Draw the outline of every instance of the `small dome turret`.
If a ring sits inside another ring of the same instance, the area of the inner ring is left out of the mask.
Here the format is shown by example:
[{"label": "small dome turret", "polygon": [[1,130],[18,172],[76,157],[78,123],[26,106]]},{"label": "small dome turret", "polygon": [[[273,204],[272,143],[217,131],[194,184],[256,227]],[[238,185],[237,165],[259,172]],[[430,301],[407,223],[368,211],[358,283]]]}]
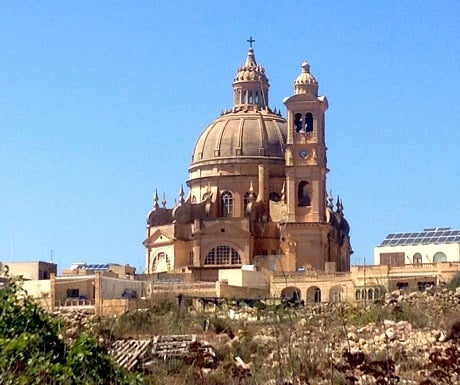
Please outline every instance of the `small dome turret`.
[{"label": "small dome turret", "polygon": [[304,61],[302,64],[302,70],[298,77],[294,80],[294,94],[308,94],[314,96],[318,96],[318,83],[314,76],[310,72],[310,64]]}]

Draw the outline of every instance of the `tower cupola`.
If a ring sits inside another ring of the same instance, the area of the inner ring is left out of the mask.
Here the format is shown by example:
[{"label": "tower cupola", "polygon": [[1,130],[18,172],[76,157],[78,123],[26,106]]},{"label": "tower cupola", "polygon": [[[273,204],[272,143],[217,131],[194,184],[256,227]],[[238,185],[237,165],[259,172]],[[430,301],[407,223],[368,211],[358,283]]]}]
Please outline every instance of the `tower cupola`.
[{"label": "tower cupola", "polygon": [[298,77],[294,80],[294,94],[307,94],[316,97],[318,96],[318,83],[314,76],[310,72],[310,64],[304,61],[302,64],[302,70]]},{"label": "tower cupola", "polygon": [[266,109],[268,106],[268,93],[269,83],[265,74],[265,70],[262,66],[258,65],[256,61],[252,44],[255,40],[251,37],[248,41],[250,45],[244,65],[239,67],[233,82],[234,101],[233,106],[234,110],[255,110]]}]

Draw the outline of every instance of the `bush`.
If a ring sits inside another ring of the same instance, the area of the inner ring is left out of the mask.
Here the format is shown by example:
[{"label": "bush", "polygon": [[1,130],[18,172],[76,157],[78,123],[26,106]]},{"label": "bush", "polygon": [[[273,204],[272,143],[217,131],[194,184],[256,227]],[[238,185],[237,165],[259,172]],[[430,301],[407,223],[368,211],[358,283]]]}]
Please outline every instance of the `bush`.
[{"label": "bush", "polygon": [[448,286],[450,288],[453,290],[459,287],[460,287],[460,272],[458,273],[457,273],[449,283]]},{"label": "bush", "polygon": [[5,284],[0,290],[0,384],[52,384],[75,385],[84,384],[93,385],[138,384],[140,379],[128,374],[123,370],[115,366],[110,359],[104,347],[99,344],[95,336],[84,333],[67,346],[61,333],[61,323],[59,319],[48,314],[30,297],[22,287],[22,281],[10,278],[6,267],[0,264],[0,275],[7,277]]}]

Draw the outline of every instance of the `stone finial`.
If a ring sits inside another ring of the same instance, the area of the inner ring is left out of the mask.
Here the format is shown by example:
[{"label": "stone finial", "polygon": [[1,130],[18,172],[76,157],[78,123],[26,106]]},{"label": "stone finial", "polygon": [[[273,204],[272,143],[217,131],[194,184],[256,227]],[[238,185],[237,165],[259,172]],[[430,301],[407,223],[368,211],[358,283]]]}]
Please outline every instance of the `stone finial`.
[{"label": "stone finial", "polygon": [[342,202],[339,196],[338,195],[336,205],[336,209],[337,213],[342,214],[343,210],[343,207]]},{"label": "stone finial", "polygon": [[254,198],[254,190],[253,183],[251,180],[249,189],[248,193],[249,191],[249,196],[248,198],[250,202],[252,202]]},{"label": "stone finial", "polygon": [[185,202],[184,198],[184,194],[183,185],[181,184],[179,192],[179,204],[181,205]]},{"label": "stone finial", "polygon": [[165,197],[165,193],[163,193],[163,198],[161,202],[162,203],[162,207],[165,208],[166,208],[166,206],[167,202]]},{"label": "stone finial", "polygon": [[332,191],[330,191],[328,196],[327,199],[328,202],[327,207],[331,209],[333,209],[333,200],[334,200],[333,196]]},{"label": "stone finial", "polygon": [[158,209],[159,207],[158,200],[159,202],[158,192],[157,194],[157,189],[155,189],[154,200],[153,198],[154,204],[154,209]]}]

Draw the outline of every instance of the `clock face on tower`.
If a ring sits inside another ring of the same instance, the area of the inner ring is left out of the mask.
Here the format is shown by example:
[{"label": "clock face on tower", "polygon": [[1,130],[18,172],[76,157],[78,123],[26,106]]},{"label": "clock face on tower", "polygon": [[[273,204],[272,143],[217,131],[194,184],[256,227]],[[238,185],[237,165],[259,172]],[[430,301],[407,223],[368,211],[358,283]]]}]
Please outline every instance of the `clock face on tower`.
[{"label": "clock face on tower", "polygon": [[299,151],[299,156],[304,159],[308,156],[308,153],[306,149],[303,149]]}]

